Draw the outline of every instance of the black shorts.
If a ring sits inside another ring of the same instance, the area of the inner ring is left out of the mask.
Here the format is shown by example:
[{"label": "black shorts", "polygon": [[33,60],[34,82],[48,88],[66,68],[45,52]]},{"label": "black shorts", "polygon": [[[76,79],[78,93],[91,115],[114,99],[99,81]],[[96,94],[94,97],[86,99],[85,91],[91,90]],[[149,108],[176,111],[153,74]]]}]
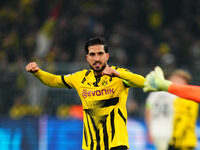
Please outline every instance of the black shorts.
[{"label": "black shorts", "polygon": [[112,148],[109,150],[127,150],[127,146],[119,146],[117,147]]},{"label": "black shorts", "polygon": [[189,147],[181,148],[177,148],[172,145],[169,145],[168,150],[195,150],[195,148],[193,147]]}]

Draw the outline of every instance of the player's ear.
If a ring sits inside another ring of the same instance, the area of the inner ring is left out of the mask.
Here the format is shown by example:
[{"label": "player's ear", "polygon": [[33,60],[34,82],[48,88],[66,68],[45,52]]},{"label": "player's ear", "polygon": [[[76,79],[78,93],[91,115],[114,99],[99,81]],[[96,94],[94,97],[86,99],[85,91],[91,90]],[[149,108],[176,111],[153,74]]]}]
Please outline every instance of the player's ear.
[{"label": "player's ear", "polygon": [[110,53],[106,53],[107,60],[108,60],[110,55],[108,54]]},{"label": "player's ear", "polygon": [[88,62],[88,54],[86,54],[86,59]]}]

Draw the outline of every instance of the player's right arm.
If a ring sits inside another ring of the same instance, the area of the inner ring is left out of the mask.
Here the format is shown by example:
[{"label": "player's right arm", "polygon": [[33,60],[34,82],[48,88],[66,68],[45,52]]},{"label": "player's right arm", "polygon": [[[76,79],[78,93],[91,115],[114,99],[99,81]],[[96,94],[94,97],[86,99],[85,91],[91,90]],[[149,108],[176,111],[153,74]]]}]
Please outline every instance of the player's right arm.
[{"label": "player's right arm", "polygon": [[167,91],[180,97],[191,100],[198,102],[200,102],[200,86],[188,85],[183,85],[175,84],[168,80],[164,79],[163,73],[161,68],[160,67],[156,67],[154,71],[147,75],[144,89],[145,93],[147,91]]},{"label": "player's right arm", "polygon": [[70,88],[71,86],[67,84],[64,80],[64,77],[60,75],[55,75],[44,71],[40,69],[36,63],[34,62],[30,62],[30,63],[26,65],[26,70],[31,73],[35,75],[33,76],[35,76],[44,84],[48,86],[53,87],[66,88],[66,87]]}]

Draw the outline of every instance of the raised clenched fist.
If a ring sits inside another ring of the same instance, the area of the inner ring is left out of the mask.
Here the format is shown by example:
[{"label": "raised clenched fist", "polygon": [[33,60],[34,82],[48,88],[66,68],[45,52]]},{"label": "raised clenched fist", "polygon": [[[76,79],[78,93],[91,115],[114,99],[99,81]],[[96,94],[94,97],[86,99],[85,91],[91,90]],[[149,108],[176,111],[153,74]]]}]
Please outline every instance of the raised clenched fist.
[{"label": "raised clenched fist", "polygon": [[34,62],[30,62],[30,63],[26,65],[26,70],[31,73],[34,73],[38,71],[39,69],[38,65]]},{"label": "raised clenched fist", "polygon": [[119,72],[110,67],[107,67],[103,70],[102,75],[107,75],[115,77],[119,77]]}]

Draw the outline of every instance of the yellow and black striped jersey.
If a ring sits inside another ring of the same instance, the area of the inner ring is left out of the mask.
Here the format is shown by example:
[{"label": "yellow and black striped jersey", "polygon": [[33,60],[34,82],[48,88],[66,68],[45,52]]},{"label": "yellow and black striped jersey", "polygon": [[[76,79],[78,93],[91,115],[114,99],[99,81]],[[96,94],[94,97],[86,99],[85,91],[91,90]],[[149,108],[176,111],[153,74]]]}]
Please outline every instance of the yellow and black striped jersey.
[{"label": "yellow and black striped jersey", "polygon": [[142,87],[145,80],[142,76],[132,73],[122,68],[119,68],[112,66],[112,68],[117,70],[120,74],[120,77],[112,77],[107,75],[99,76],[95,76],[93,70],[84,70],[77,72],[73,74],[62,76],[49,74],[49,73],[39,70],[35,75],[45,84],[49,86],[58,87],[76,88],[81,100],[84,112],[83,113],[83,141],[82,148],[86,150],[108,150],[113,147],[121,146],[125,146],[129,147],[128,140],[128,136],[126,124],[127,122],[127,117],[126,104],[129,88],[124,82],[124,80],[128,81],[129,85],[133,86]]},{"label": "yellow and black striped jersey", "polygon": [[180,99],[179,97],[175,99],[174,104],[174,116],[173,134],[170,143],[170,145],[172,145],[177,148],[182,148],[180,149],[191,147],[196,147],[197,143],[197,138],[195,130],[196,128],[196,123],[198,115],[198,103],[197,103],[193,101],[181,98]]}]

